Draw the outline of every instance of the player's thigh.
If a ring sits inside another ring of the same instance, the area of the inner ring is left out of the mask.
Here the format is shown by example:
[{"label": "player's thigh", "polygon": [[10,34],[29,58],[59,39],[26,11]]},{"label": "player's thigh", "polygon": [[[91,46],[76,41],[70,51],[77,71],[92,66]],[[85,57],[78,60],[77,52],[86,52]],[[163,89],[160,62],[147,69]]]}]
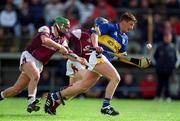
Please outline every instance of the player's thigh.
[{"label": "player's thigh", "polygon": [[113,65],[108,61],[106,61],[96,64],[95,69],[101,74],[111,80],[113,79],[120,80],[120,78],[119,74]]},{"label": "player's thigh", "polygon": [[22,89],[26,88],[29,83],[30,79],[26,74],[22,72],[19,77],[15,84],[14,85],[15,88]]},{"label": "player's thigh", "polygon": [[81,80],[82,80],[85,70],[86,69],[81,69],[83,70],[78,70],[74,75],[74,76],[76,80],[76,81]]},{"label": "player's thigh", "polygon": [[71,85],[77,81],[78,80],[74,77],[69,77],[69,85]]},{"label": "player's thigh", "polygon": [[95,72],[91,71],[86,69],[85,71],[84,69],[84,73],[83,78],[80,82],[82,86],[83,84],[84,87],[88,87],[89,88],[93,86],[95,83],[96,85],[96,83],[99,79],[101,76]]},{"label": "player's thigh", "polygon": [[84,75],[85,75],[86,69],[82,69],[76,72],[71,76],[70,75],[69,83],[70,81],[70,85],[71,85],[77,81],[82,80]]},{"label": "player's thigh", "polygon": [[28,62],[22,65],[23,71],[29,78],[35,78],[33,77],[39,78],[40,77],[40,73],[38,69],[33,62]]},{"label": "player's thigh", "polygon": [[80,80],[82,80],[82,76],[80,72],[78,71],[76,72],[72,75],[70,76],[69,81],[70,86],[71,85],[76,82]]}]

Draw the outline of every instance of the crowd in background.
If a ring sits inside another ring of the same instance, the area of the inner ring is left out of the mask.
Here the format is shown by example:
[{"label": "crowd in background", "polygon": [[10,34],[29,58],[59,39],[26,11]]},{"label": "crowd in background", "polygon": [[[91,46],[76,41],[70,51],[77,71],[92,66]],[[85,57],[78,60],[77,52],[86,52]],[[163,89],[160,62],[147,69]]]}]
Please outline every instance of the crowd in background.
[{"label": "crowd in background", "polygon": [[[94,18],[101,16],[107,18],[111,22],[117,22],[120,16],[124,11],[128,10],[132,12],[137,16],[138,22],[135,30],[129,33],[129,53],[146,53],[144,46],[147,42],[149,34],[148,36],[150,25],[153,29],[152,39],[155,44],[162,40],[162,36],[164,31],[169,31],[173,33],[173,41],[177,43],[177,47],[179,50],[180,36],[180,18],[178,13],[180,12],[180,2],[177,0],[121,0],[1,0],[0,3],[0,52],[21,52],[29,41],[30,41],[32,36],[36,31],[39,27],[45,24],[50,26],[56,16],[63,16],[69,19],[71,23],[71,28],[77,28],[81,27],[85,28],[89,28],[93,26]],[[153,21],[152,26],[150,23],[148,17],[152,16]]]},{"label": "crowd in background", "polygon": [[[145,45],[146,45],[148,40],[153,42],[153,47],[156,47],[157,43],[162,42],[164,33],[172,33],[172,42],[176,45],[175,47],[180,53],[180,1],[178,0],[0,0],[0,53],[5,52],[12,52],[10,53],[22,52],[26,46],[31,40],[34,34],[40,26],[45,25],[52,25],[54,19],[58,16],[63,16],[69,19],[71,24],[72,29],[81,27],[86,28],[91,28],[94,24],[94,19],[99,16],[105,17],[111,22],[118,22],[120,15],[125,11],[130,11],[134,13],[137,18],[138,22],[135,29],[128,34],[129,38],[129,46],[128,50],[129,54],[146,54],[147,52]],[[147,98],[151,98],[156,96],[157,81],[154,75],[149,74],[141,81],[137,81],[130,72],[123,73],[122,83],[120,83],[121,88],[116,95],[118,97],[135,98],[140,97]],[[171,95],[175,98],[179,96],[179,92],[173,90],[175,89],[179,90],[178,81],[178,76],[174,76],[171,80],[171,86],[169,87]],[[97,88],[92,88],[86,95],[94,97],[100,97],[102,94],[101,90],[96,90]],[[51,81],[47,77],[48,73],[46,70],[44,76],[41,77],[47,81]],[[102,83],[96,85],[99,87],[103,85]],[[58,71],[57,75],[61,75]],[[147,91],[148,88],[151,91]],[[133,88],[137,87],[138,89]],[[148,34],[152,32],[152,34]],[[49,84],[48,82],[45,83]]]}]

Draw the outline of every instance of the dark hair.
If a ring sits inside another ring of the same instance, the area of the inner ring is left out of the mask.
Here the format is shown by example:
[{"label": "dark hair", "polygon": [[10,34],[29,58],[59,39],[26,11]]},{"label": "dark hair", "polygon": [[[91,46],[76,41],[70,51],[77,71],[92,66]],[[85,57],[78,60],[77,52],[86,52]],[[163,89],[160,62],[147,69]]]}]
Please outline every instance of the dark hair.
[{"label": "dark hair", "polygon": [[133,14],[129,12],[125,12],[125,13],[121,15],[120,20],[121,22],[123,20],[128,21],[132,21],[136,23],[137,22],[136,18]]}]

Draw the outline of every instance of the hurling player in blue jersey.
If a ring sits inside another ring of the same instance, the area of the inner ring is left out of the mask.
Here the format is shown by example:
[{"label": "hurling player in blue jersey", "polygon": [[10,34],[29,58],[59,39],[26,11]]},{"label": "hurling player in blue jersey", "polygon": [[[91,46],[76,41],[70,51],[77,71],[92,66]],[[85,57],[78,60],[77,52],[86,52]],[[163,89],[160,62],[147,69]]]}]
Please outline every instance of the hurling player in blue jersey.
[{"label": "hurling player in blue jersey", "polygon": [[104,51],[115,53],[118,56],[114,57],[113,55],[105,53],[103,53],[110,62],[113,60],[117,60],[117,59],[123,62],[136,66],[140,68],[147,68],[150,64],[150,60],[147,58],[141,57],[143,58],[132,58],[127,56],[128,37],[126,34],[128,32],[133,29],[134,25],[136,22],[137,21],[133,14],[127,12],[123,14],[120,19],[120,23],[114,23],[103,22],[102,24],[102,21],[106,21],[101,17],[97,17],[95,20],[95,24],[96,26],[94,31],[98,36],[98,40],[96,39],[93,40],[97,41],[93,43],[98,43],[98,46],[102,47]]}]

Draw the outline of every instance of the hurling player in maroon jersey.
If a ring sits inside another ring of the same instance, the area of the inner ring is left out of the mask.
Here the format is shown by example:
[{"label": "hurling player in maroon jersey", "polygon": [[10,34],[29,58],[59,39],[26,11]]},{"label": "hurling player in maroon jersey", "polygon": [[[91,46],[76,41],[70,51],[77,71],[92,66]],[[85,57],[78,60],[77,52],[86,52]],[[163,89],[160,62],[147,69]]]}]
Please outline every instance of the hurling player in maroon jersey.
[{"label": "hurling player in maroon jersey", "polygon": [[[69,42],[70,45],[71,43],[71,50],[76,54],[81,57],[85,58],[87,61],[89,58],[89,54],[87,50],[89,49],[86,49],[92,46],[91,38],[90,40],[91,34],[92,33],[90,29],[74,29],[68,34],[67,38]],[[86,70],[84,70],[85,68],[85,66],[78,62],[73,61],[69,59],[68,58],[66,65],[66,75],[70,77],[69,81],[69,85],[70,85],[76,81],[81,80],[83,75],[84,75]]]},{"label": "hurling player in maroon jersey", "polygon": [[16,82],[14,85],[6,89],[0,93],[0,100],[17,95],[18,94],[27,87],[28,89],[28,104],[27,111],[31,113],[33,111],[38,111],[40,108],[37,104],[39,101],[36,99],[37,85],[40,78],[40,73],[41,73],[43,69],[43,65],[46,65],[54,53],[58,52],[61,54],[65,55],[69,52],[66,48],[67,44],[66,39],[64,35],[64,33],[68,32],[70,27],[70,24],[68,19],[61,17],[57,17],[54,22],[53,26],[49,27],[45,26],[40,27],[37,33],[33,39],[31,43],[25,50],[22,54],[20,60],[20,66],[19,66],[21,73]]}]

